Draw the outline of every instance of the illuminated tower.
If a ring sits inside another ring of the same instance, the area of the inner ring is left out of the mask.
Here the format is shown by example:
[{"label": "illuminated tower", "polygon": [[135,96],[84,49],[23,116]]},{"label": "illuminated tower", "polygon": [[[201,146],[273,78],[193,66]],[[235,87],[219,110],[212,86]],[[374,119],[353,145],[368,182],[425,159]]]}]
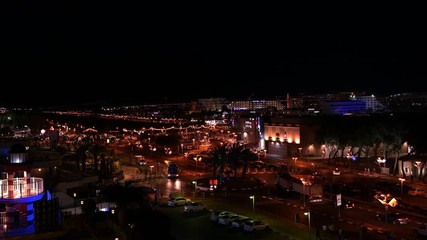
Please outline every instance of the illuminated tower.
[{"label": "illuminated tower", "polygon": [[24,145],[18,143],[11,146],[7,158],[0,163],[1,168],[0,183],[0,239],[3,236],[15,236],[35,233],[35,225],[34,202],[40,201],[43,197],[44,191],[43,179],[31,176],[32,163],[29,159],[28,150]]}]

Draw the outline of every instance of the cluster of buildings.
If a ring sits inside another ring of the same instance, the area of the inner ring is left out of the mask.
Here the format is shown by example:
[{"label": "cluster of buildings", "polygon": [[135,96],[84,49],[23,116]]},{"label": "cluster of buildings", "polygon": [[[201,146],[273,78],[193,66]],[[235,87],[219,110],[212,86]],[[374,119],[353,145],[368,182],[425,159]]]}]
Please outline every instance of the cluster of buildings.
[{"label": "cluster of buildings", "polygon": [[198,99],[190,102],[178,103],[157,104],[130,106],[108,107],[103,107],[102,110],[106,113],[129,113],[149,116],[149,114],[154,115],[166,115],[176,114],[180,111],[186,113],[191,113],[227,110],[239,112],[240,111],[256,111],[260,112],[271,111],[277,114],[327,115],[334,114],[364,114],[394,112],[413,112],[427,109],[427,93],[403,93],[388,95],[378,95],[362,93],[346,92],[329,94],[298,94],[292,95],[288,94],[283,97],[277,97],[270,99],[239,99],[213,98]]},{"label": "cluster of buildings", "polygon": [[[285,115],[362,115],[380,113],[409,112],[427,111],[427,93],[403,93],[382,95],[350,92],[338,92],[340,93],[318,94],[288,94],[282,97],[266,98],[231,99],[223,98],[204,98],[186,102],[176,102],[156,104],[134,105],[126,105],[96,106],[98,114],[121,116],[127,118],[130,116],[146,118],[178,118],[193,114],[211,112],[219,112],[223,111],[236,112],[255,111],[261,114],[265,113]],[[53,107],[42,109],[45,112],[64,112],[69,114],[82,115],[89,115],[93,114],[93,108],[81,105],[79,106],[70,106],[57,108]]]},{"label": "cluster of buildings", "polygon": [[[93,112],[89,109],[42,109],[43,112],[91,116],[95,115],[107,118],[114,118],[174,124],[182,127],[186,123],[194,124],[201,123],[206,124],[228,126],[225,131],[230,130],[236,139],[259,151],[278,156],[285,160],[296,156],[301,157],[316,157],[325,158],[329,153],[330,149],[320,143],[315,139],[325,120],[324,116],[347,116],[368,117],[372,115],[388,115],[397,113],[416,112],[427,112],[427,93],[406,93],[382,96],[346,92],[344,93],[311,95],[301,94],[266,100],[257,99],[239,100],[228,100],[224,98],[214,98],[200,99],[186,103],[157,104],[134,106],[103,106],[100,111]],[[44,156],[30,155],[23,145],[9,146],[7,153],[7,158],[3,159],[0,165],[1,174],[0,185],[0,233],[4,236],[21,235],[35,232],[36,228],[54,229],[60,226],[60,210],[57,203],[52,202],[52,198],[47,195],[40,169],[47,169],[49,173],[53,173],[60,162],[50,160]],[[32,130],[25,126],[21,128],[11,129],[13,138],[26,138],[30,136]],[[400,168],[400,174],[404,171],[409,175],[415,175],[413,163],[409,163]],[[408,153],[411,147],[403,143],[401,153]],[[54,140],[58,138],[57,132],[49,130],[50,138]],[[39,222],[35,221],[35,215],[38,211],[41,217]],[[341,154],[351,154],[350,149],[344,149]],[[7,113],[8,109],[2,109],[3,113]],[[43,216],[48,213],[53,216]]]},{"label": "cluster of buildings", "polygon": [[279,97],[272,99],[260,99],[232,100],[224,98],[213,98],[199,99],[186,103],[169,103],[132,106],[104,106],[95,114],[105,117],[154,122],[160,122],[180,125],[190,122],[195,122],[230,126],[237,135],[238,139],[256,149],[268,151],[268,153],[280,155],[284,158],[290,158],[296,155],[301,156],[313,156],[317,157],[328,156],[328,149],[316,143],[316,136],[324,123],[329,116],[352,116],[356,117],[387,116],[395,114],[427,112],[427,93],[403,93],[388,95],[378,95],[350,92],[338,92],[340,93],[316,94],[288,94],[284,97]]}]

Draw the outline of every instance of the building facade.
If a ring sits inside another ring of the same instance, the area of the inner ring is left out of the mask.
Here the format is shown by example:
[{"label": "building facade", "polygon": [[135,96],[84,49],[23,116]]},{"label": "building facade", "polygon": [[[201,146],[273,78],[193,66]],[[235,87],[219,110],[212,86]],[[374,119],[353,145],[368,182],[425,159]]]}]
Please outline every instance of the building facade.
[{"label": "building facade", "polygon": [[34,177],[31,174],[31,164],[29,163],[28,152],[25,146],[21,144],[16,144],[11,146],[8,158],[9,161],[2,164],[3,170],[1,174],[0,187],[0,203],[1,207],[0,212],[0,223],[2,227],[1,232],[1,236],[15,236],[35,233],[35,226],[34,203],[41,200],[44,194],[44,186],[42,178]]}]

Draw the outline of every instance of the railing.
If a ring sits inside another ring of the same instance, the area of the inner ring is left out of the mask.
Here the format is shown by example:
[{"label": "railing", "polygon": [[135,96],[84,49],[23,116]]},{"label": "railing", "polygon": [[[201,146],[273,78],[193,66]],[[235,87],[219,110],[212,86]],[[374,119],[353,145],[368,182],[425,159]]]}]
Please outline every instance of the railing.
[{"label": "railing", "polygon": [[39,195],[44,192],[43,185],[43,178],[30,177],[32,178],[13,178],[13,184],[9,185],[8,183],[8,179],[4,179],[0,180],[0,199],[13,199],[22,198]]}]

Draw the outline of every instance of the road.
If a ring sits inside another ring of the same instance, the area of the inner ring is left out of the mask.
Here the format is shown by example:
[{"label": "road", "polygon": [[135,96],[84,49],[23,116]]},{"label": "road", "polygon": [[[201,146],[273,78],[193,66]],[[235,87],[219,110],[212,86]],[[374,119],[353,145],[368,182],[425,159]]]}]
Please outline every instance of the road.
[{"label": "road", "polygon": [[[251,202],[247,199],[251,194],[256,197],[255,207],[260,217],[269,219],[277,231],[284,234],[289,231],[287,227],[282,225],[284,221],[307,231],[308,221],[303,212],[310,211],[312,230],[321,229],[323,225],[327,226],[334,225],[335,235],[339,228],[350,237],[359,238],[361,227],[366,227],[365,239],[387,239],[387,233],[391,231],[400,239],[414,239],[412,229],[417,226],[426,222],[426,218],[415,213],[404,211],[400,209],[389,209],[389,211],[398,211],[410,218],[410,224],[404,225],[394,225],[390,223],[379,222],[376,217],[377,213],[384,212],[385,208],[374,201],[357,199],[361,196],[351,198],[356,204],[355,209],[337,209],[335,201],[335,189],[331,198],[325,193],[326,199],[320,204],[308,204],[304,209],[302,200],[291,196],[276,196],[274,184],[276,175],[272,173],[259,173],[253,176],[266,179],[269,184],[269,188],[248,191],[228,192],[219,192],[212,196],[194,195],[194,188],[192,181],[200,177],[212,175],[209,170],[199,167],[196,176],[195,162],[181,156],[177,157],[158,154],[152,154],[148,160],[148,165],[160,161],[162,165],[165,160],[172,160],[179,163],[181,171],[180,179],[174,180],[163,178],[155,180],[156,186],[158,186],[164,199],[171,195],[181,195],[206,201],[212,206],[223,204],[232,209],[246,212],[251,209]],[[373,175],[366,175],[359,172],[346,169],[341,170],[341,176],[331,176],[331,169],[318,164],[314,166],[303,162],[297,165],[300,174],[317,171],[323,175],[325,183],[334,184],[341,184],[362,186],[385,180]],[[405,201],[414,197],[405,195]],[[328,238],[329,231],[321,233]],[[345,196],[348,200],[351,197]]]},{"label": "road", "polygon": [[[293,196],[277,196],[274,186],[275,173],[258,173],[247,176],[265,179],[269,184],[267,188],[252,190],[219,192],[212,196],[194,196],[194,188],[192,181],[200,177],[211,176],[210,169],[206,169],[201,163],[196,166],[196,162],[181,156],[172,156],[156,151],[151,151],[134,147],[114,145],[115,153],[121,160],[127,178],[139,178],[144,180],[151,186],[158,188],[163,201],[171,194],[179,194],[206,201],[213,207],[232,208],[252,215],[252,203],[248,196],[255,196],[254,206],[256,217],[268,219],[276,231],[284,233],[291,233],[293,228],[308,232],[308,220],[303,213],[310,209],[312,233],[323,226],[334,224],[336,230],[341,227],[352,238],[358,239],[361,224],[366,227],[366,234],[365,239],[386,239],[385,232],[392,231],[397,235],[397,239],[414,239],[411,229],[427,221],[422,211],[427,208],[427,199],[407,195],[405,191],[400,195],[401,188],[417,184],[407,181],[403,184],[393,177],[377,174],[368,174],[354,165],[347,167],[340,166],[341,175],[334,177],[330,174],[335,165],[328,165],[319,162],[319,159],[292,160],[270,154],[263,160],[269,163],[285,163],[294,168],[294,173],[303,174],[309,174],[315,171],[320,172],[324,179],[326,198],[321,204],[308,204],[307,208],[303,208],[303,201]],[[390,193],[394,196],[399,197],[400,206],[412,206],[413,208],[390,208],[389,211],[398,211],[403,215],[410,216],[410,225],[395,225],[388,223],[378,222],[375,215],[380,212],[384,212],[385,208],[373,200],[374,191],[380,191],[384,193]],[[166,161],[177,161],[180,165],[181,177],[176,180],[169,180],[165,178]],[[342,193],[344,198],[352,199],[356,204],[355,209],[344,209],[338,210],[334,201],[336,193]],[[135,170],[136,160],[134,156],[142,153],[146,158],[151,171],[146,175],[142,174]],[[347,192],[343,193],[343,186],[358,188],[357,194],[351,195]],[[414,206],[419,207],[419,211],[414,210]],[[299,216],[298,221],[295,220],[295,216]],[[219,235],[223,238],[228,235]],[[194,153],[200,153],[200,149]],[[213,228],[214,232],[219,229]]]}]

